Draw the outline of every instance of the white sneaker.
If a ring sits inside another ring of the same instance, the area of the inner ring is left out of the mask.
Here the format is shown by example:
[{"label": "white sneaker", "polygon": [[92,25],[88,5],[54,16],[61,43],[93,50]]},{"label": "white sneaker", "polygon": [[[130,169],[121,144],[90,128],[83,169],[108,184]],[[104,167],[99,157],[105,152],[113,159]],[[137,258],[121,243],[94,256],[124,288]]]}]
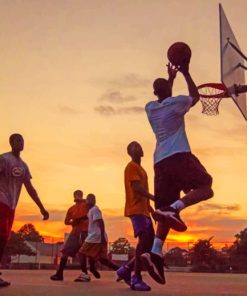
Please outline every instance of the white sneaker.
[{"label": "white sneaker", "polygon": [[89,282],[91,280],[90,275],[87,274],[82,272],[79,276],[79,277],[74,280],[76,282]]}]

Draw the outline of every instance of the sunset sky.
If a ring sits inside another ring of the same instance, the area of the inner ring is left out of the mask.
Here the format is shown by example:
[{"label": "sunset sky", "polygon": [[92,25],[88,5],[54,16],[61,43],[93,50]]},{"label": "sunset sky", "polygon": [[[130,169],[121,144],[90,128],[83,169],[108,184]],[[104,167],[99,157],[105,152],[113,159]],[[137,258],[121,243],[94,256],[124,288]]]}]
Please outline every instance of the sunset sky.
[{"label": "sunset sky", "polygon": [[[8,139],[10,134],[17,132],[24,136],[26,146],[21,156],[28,164],[33,177],[32,181],[50,215],[50,220],[43,223],[38,209],[23,188],[16,214],[15,231],[25,223],[33,223],[43,235],[61,237],[71,229],[63,224],[66,211],[73,203],[73,190],[82,189],[85,195],[92,192],[96,195],[98,206],[102,209],[110,242],[122,236],[134,241],[130,223],[123,215],[124,197],[123,171],[129,160],[125,147],[131,140],[137,140],[143,146],[144,156],[142,163],[149,176],[150,191],[153,192],[153,155],[155,140],[143,109],[147,102],[155,99],[152,92],[152,81],[158,77],[166,77],[166,49],[176,41],[185,41],[192,48],[191,73],[197,85],[208,82],[220,82],[220,61],[218,1],[190,0],[70,0],[14,1],[0,0],[0,90],[1,102],[0,149],[1,153],[9,151]],[[193,153],[197,155],[214,179],[213,188],[216,195],[210,201],[188,208],[181,214],[190,229],[183,235],[171,232],[169,240],[190,241],[213,236],[215,241],[233,241],[235,234],[247,227],[247,123],[230,98],[221,102],[219,116],[213,117],[202,115],[200,102],[186,115],[187,131]],[[243,52],[247,54],[246,21],[247,1],[221,0],[223,7]],[[189,94],[183,79],[179,74],[174,85],[174,94]]]}]

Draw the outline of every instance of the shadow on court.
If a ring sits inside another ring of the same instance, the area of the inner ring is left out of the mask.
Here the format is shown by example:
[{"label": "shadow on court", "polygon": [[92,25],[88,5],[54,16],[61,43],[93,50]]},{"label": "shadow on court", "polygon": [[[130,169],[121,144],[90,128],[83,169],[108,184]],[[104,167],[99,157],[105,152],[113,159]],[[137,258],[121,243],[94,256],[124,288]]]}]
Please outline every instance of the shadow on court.
[{"label": "shadow on court", "polygon": [[[31,270],[3,270],[3,278],[11,282],[11,286],[7,288],[0,288],[0,295],[9,296],[74,296],[78,295],[89,296],[107,296],[112,295],[116,296],[125,295],[133,295],[141,292],[132,291],[122,282],[116,282],[115,272],[110,271],[101,271],[101,279],[97,280],[92,278],[91,282],[85,283],[77,283],[73,280],[78,276],[79,271],[69,270],[65,271],[65,280],[62,282],[52,282],[49,278],[53,271],[41,270],[29,271]],[[144,280],[153,287],[151,292],[144,292],[147,294],[158,295],[181,296],[218,296],[222,295],[226,296],[247,295],[247,275],[235,274],[216,274],[188,273],[166,272],[167,284],[163,286],[157,284],[149,278],[148,274],[144,274]]]}]

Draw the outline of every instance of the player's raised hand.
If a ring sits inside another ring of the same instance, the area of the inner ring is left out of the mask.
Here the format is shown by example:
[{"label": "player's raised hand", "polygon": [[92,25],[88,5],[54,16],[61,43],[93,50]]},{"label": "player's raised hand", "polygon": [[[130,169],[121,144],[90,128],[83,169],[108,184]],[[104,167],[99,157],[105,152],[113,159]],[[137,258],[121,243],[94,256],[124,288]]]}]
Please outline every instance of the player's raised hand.
[{"label": "player's raised hand", "polygon": [[184,75],[190,74],[189,73],[189,63],[185,63],[181,64],[178,68],[178,72],[179,71]]},{"label": "player's raised hand", "polygon": [[169,80],[174,80],[176,77],[176,75],[178,71],[178,67],[173,65],[170,63],[169,63],[165,66],[167,66],[167,70],[169,78]]}]

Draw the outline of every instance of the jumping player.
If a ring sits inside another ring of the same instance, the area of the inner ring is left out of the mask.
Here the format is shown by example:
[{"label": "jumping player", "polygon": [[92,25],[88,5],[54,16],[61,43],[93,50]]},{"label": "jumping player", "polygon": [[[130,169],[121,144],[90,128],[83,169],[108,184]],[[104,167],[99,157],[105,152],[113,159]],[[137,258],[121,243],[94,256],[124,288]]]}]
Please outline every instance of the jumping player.
[{"label": "jumping player", "polygon": [[131,265],[134,265],[132,260],[130,264],[122,266],[117,272],[118,277],[124,279],[125,283],[130,284],[131,290],[144,291],[148,291],[152,289],[142,280],[141,270],[142,272],[142,266],[141,255],[146,252],[150,252],[154,238],[154,231],[152,221],[150,215],[152,211],[149,200],[154,200],[154,196],[149,193],[147,173],[141,165],[141,159],[144,154],[141,146],[138,142],[134,141],[127,146],[127,152],[131,158],[131,160],[126,167],[124,175],[126,196],[125,207],[125,216],[130,218],[134,232],[134,236],[138,238],[138,242],[136,248],[134,274],[131,278]]},{"label": "jumping player", "polygon": [[[11,151],[0,155],[0,261],[1,261],[12,227],[15,215],[15,211],[19,198],[23,183],[29,195],[39,208],[44,220],[47,220],[49,217],[49,213],[45,209],[36,191],[31,182],[31,175],[28,167],[26,163],[21,159],[20,154],[24,147],[24,140],[21,134],[12,134],[9,139],[9,142],[11,147]],[[10,283],[0,278],[0,287],[5,287],[11,284]]]},{"label": "jumping player", "polygon": [[[212,178],[196,157],[192,154],[186,134],[185,129],[184,115],[199,101],[199,94],[196,86],[189,72],[189,64],[181,65],[178,69],[169,64],[168,69],[169,79],[157,78],[153,84],[154,94],[159,100],[148,102],[145,108],[151,126],[156,138],[156,146],[154,154],[155,190],[155,206],[156,210],[154,214],[158,222],[155,238],[151,252],[143,254],[142,257],[150,275],[158,282],[164,284],[164,276],[162,248],[170,228],[179,231],[184,231],[188,228],[181,219],[179,215],[180,211],[187,207],[212,197],[213,193],[211,188],[212,184]],[[184,77],[188,87],[189,96],[180,95],[175,97],[172,96],[172,86],[178,70]],[[180,191],[184,191],[185,195],[180,199]]]}]

